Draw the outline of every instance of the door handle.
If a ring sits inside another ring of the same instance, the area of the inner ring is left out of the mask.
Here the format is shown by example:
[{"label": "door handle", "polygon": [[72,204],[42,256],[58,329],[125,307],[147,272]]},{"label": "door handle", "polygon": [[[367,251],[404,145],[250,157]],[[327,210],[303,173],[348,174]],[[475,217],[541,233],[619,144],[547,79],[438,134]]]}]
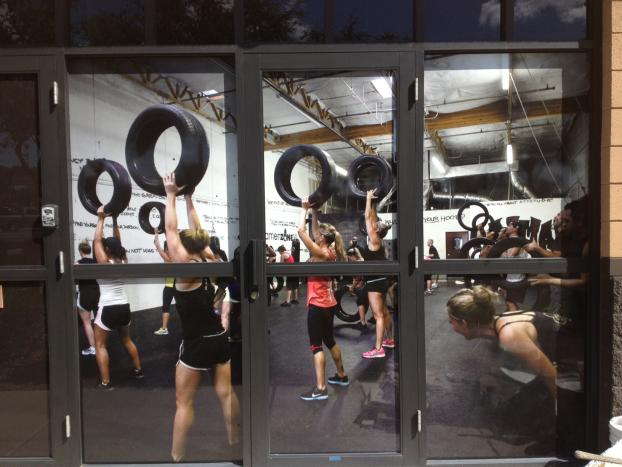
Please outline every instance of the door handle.
[{"label": "door handle", "polygon": [[264,247],[264,243],[262,240],[252,239],[247,248],[245,256],[245,269],[248,273],[246,276],[247,280],[246,281],[247,298],[251,303],[257,300],[260,295],[260,290],[261,278],[263,273]]}]

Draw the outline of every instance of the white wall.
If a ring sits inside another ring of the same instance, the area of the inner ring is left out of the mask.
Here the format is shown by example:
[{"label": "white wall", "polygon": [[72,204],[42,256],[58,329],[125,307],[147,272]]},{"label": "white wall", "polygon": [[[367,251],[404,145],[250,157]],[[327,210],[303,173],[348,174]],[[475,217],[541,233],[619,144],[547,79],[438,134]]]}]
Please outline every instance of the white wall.
[{"label": "white wall", "polygon": [[[89,159],[104,158],[119,162],[125,167],[125,142],[130,126],[138,114],[151,105],[164,102],[161,97],[126,77],[112,74],[71,74],[69,81],[70,136],[73,188],[73,222],[74,256],[78,258],[77,246],[82,238],[93,239],[96,217],[85,210],[79,199],[77,191],[77,180],[81,169]],[[223,128],[195,113],[195,117],[203,124],[210,148],[210,158],[207,172],[195,191],[194,198],[196,207],[204,228],[220,238],[221,247],[231,257],[239,243],[238,236],[239,230],[236,134],[232,133],[225,134]],[[138,211],[145,202],[155,200],[164,202],[164,198],[153,195],[142,190],[132,180],[132,195],[129,206],[119,217],[123,244],[128,251],[128,260],[132,263],[158,263],[162,261],[153,246],[153,236],[147,234],[139,228]],[[158,170],[162,173],[171,171],[176,167],[180,146],[179,137],[176,130],[167,130],[157,143],[155,159]],[[127,287],[133,310],[155,307],[161,305],[161,284]],[[103,175],[98,183],[97,190],[101,201],[105,203],[111,196],[112,187],[108,177]],[[177,204],[181,229],[187,226],[184,203],[181,198]],[[105,234],[110,235],[111,222],[107,222]]]}]

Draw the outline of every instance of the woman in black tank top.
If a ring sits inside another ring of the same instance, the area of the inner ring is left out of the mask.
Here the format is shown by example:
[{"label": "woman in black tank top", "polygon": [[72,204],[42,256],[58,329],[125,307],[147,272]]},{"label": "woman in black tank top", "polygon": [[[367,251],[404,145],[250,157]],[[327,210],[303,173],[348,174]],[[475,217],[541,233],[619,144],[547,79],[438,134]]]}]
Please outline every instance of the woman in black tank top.
[{"label": "woman in black tank top", "polygon": [[[183,338],[180,348],[180,356],[176,368],[175,380],[176,392],[176,411],[174,422],[171,454],[174,461],[182,461],[185,455],[187,434],[193,422],[194,414],[194,398],[201,379],[202,371],[213,369],[214,387],[222,408],[229,445],[239,444],[239,402],[231,384],[231,370],[228,338],[226,333],[229,323],[229,317],[225,307],[220,317],[215,314],[213,309],[214,297],[214,287],[207,278],[178,278],[174,284],[174,296],[181,321]],[[165,230],[169,254],[172,262],[183,263],[209,261],[214,261],[215,257],[209,246],[209,234],[201,228],[199,218],[193,205],[191,195],[185,195],[190,228],[179,232],[177,226],[176,197],[181,188],[176,186],[174,173],[163,178],[167,197],[165,216]]]},{"label": "woman in black tank top", "polygon": [[[367,291],[369,304],[372,310],[376,323],[375,346],[370,350],[363,353],[362,358],[385,358],[385,348],[394,348],[395,344],[392,334],[392,320],[385,303],[386,294],[389,284],[388,278],[383,276],[366,276],[365,281],[365,287]],[[379,220],[373,203],[376,189],[367,191],[365,214],[365,221],[368,238],[366,247],[360,251],[365,261],[386,261],[386,255],[383,240],[391,226]]]},{"label": "woman in black tank top", "polygon": [[542,379],[552,397],[556,399],[556,381],[557,371],[553,363],[554,353],[553,347],[543,347],[542,343],[552,341],[556,330],[553,320],[534,312],[512,312],[496,315],[494,303],[497,294],[488,288],[477,284],[471,289],[462,289],[450,298],[447,304],[448,317],[454,331],[468,339],[482,338],[497,339],[500,347],[520,360]]}]

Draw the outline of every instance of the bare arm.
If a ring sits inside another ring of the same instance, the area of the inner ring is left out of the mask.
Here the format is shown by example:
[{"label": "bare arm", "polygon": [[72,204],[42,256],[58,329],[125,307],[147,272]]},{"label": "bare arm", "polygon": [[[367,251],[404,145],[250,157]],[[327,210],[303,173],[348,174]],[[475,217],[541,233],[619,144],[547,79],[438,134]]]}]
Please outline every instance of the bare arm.
[{"label": "bare arm", "polygon": [[316,258],[322,260],[328,260],[329,258],[328,254],[321,248],[315,243],[308,233],[306,229],[306,223],[308,208],[309,210],[308,202],[303,202],[303,207],[301,211],[301,215],[300,224],[298,230],[298,234],[300,239],[303,243],[308,249],[310,253],[311,257]]},{"label": "bare arm", "polygon": [[112,218],[113,226],[113,237],[120,241],[121,243],[121,237],[120,230],[118,224],[118,220],[117,216],[113,216]]},{"label": "bare arm", "polygon": [[103,243],[103,239],[104,223],[106,215],[103,210],[103,206],[100,206],[97,211],[98,219],[93,242],[93,246],[95,257],[98,263],[103,264],[109,264],[109,258],[106,253]]},{"label": "bare arm", "polygon": [[367,233],[369,240],[369,249],[376,252],[380,247],[382,241],[378,235],[375,226],[378,220],[376,210],[373,205],[373,201],[375,198],[375,189],[367,191],[365,214],[365,221]]},{"label": "bare arm", "polygon": [[171,262],[171,259],[168,253],[164,250],[162,248],[160,244],[159,237],[159,231],[156,231],[155,235],[154,236],[154,244],[157,251],[161,257],[165,262]]},{"label": "bare arm", "polygon": [[186,262],[188,258],[188,254],[181,242],[178,230],[178,224],[176,210],[176,196],[179,190],[175,183],[175,174],[166,175],[163,179],[166,193],[165,226],[165,231],[169,255],[170,259],[175,262]]},{"label": "bare arm", "polygon": [[548,250],[542,247],[534,240],[534,241],[526,245],[525,246],[525,250],[530,253],[534,252],[538,254],[543,257],[561,257],[561,251],[554,251]]},{"label": "bare arm", "polygon": [[192,194],[185,194],[184,197],[186,204],[187,213],[189,226],[190,229],[202,229],[200,219],[198,215],[194,206],[192,198]]}]

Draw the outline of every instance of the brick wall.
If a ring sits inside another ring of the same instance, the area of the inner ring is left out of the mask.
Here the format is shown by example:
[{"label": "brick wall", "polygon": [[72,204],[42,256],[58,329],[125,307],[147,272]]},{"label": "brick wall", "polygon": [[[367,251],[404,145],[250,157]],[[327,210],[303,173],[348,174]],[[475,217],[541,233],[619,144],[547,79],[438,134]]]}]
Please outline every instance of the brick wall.
[{"label": "brick wall", "polygon": [[601,150],[602,158],[602,175],[601,180],[602,196],[601,257],[622,257],[622,0],[603,0],[603,61],[602,144]]}]

